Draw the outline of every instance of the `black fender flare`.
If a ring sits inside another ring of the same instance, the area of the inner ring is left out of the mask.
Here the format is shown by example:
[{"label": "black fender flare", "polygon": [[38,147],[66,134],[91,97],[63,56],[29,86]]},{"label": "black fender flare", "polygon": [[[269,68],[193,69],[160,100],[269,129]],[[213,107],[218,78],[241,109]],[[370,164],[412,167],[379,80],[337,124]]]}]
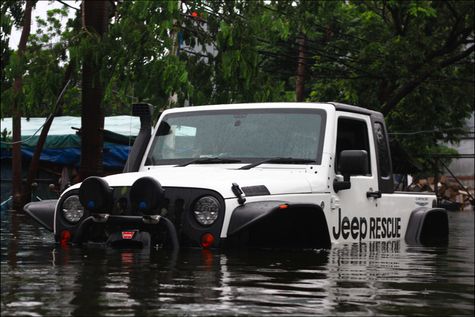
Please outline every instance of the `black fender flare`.
[{"label": "black fender flare", "polygon": [[[235,208],[231,216],[231,217],[227,232],[227,237],[231,237],[237,234],[255,224],[267,218],[275,213],[286,211],[290,212],[300,210],[314,211],[319,220],[316,225],[323,229],[322,241],[319,242],[328,248],[331,244],[330,236],[328,231],[328,227],[325,215],[321,206],[315,204],[303,203],[291,203],[283,201],[263,201],[261,202],[253,202],[242,205]],[[318,227],[314,229],[318,232]]]},{"label": "black fender flare", "polygon": [[52,232],[54,231],[54,217],[56,205],[59,200],[41,200],[43,201],[31,202],[24,206],[23,210],[31,217],[42,226],[48,230]]},{"label": "black fender flare", "polygon": [[442,208],[419,207],[411,212],[407,227],[405,238],[406,243],[410,245],[422,245],[446,243],[448,240],[449,231],[448,220],[448,215],[446,210]]},{"label": "black fender flare", "polygon": [[233,235],[244,229],[249,226],[267,217],[274,212],[280,208],[279,206],[289,205],[284,201],[265,201],[263,202],[257,202],[247,203],[243,205],[239,206],[233,210],[227,232],[228,237]]}]

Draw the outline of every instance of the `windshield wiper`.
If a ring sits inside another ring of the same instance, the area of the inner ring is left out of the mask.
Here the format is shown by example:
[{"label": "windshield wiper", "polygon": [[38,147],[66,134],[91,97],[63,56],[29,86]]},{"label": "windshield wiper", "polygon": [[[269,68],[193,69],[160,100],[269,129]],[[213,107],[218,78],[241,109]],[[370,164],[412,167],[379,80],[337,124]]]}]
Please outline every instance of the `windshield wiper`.
[{"label": "windshield wiper", "polygon": [[240,163],[241,161],[242,160],[228,158],[212,157],[207,157],[203,158],[200,158],[196,159],[180,164],[179,164],[174,167],[181,167],[186,166],[192,164],[203,164],[222,163]]},{"label": "windshield wiper", "polygon": [[271,158],[267,159],[254,163],[243,166],[238,169],[243,170],[247,170],[255,167],[262,164],[267,163],[288,164],[299,164],[310,163],[314,163],[317,161],[309,159],[294,158],[288,157],[290,158],[281,157],[277,157],[275,158]]}]

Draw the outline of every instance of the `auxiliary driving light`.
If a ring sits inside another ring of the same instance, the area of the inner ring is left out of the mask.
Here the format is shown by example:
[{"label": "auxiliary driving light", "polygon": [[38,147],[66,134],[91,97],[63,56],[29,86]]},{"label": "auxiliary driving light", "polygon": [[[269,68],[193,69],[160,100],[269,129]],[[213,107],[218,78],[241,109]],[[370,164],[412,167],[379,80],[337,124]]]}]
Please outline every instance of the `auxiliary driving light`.
[{"label": "auxiliary driving light", "polygon": [[92,176],[83,181],[80,187],[79,192],[79,199],[82,205],[88,210],[94,213],[109,212],[110,208],[111,208],[113,199],[112,194],[113,191],[106,181],[101,178]]},{"label": "auxiliary driving light", "polygon": [[142,177],[134,182],[130,190],[129,194],[131,205],[134,211],[139,211],[146,215],[150,215],[159,212],[159,205],[162,200],[164,191],[159,182],[153,178],[149,177]]}]

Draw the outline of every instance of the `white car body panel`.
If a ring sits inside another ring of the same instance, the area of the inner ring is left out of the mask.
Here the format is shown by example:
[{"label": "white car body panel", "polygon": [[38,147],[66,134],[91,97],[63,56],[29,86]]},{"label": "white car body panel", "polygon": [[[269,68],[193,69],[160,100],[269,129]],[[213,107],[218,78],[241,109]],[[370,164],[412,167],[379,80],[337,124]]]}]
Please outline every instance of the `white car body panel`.
[{"label": "white car body panel", "polygon": [[[104,177],[110,186],[130,186],[138,179],[146,176],[155,178],[164,187],[202,188],[217,191],[225,200],[226,205],[223,225],[221,231],[221,238],[226,238],[233,211],[239,206],[237,199],[231,188],[232,184],[236,183],[241,187],[264,185],[269,190],[270,195],[246,197],[246,203],[268,201],[284,201],[290,203],[302,203],[318,205],[322,208],[326,218],[328,229],[332,243],[350,243],[364,241],[386,241],[404,238],[411,211],[421,206],[431,206],[435,196],[422,194],[418,195],[402,193],[383,194],[381,198],[367,198],[365,193],[378,191],[378,184],[375,142],[370,142],[371,176],[351,176],[351,189],[335,192],[333,188],[333,180],[343,178],[335,173],[335,162],[337,123],[338,117],[347,117],[361,120],[367,123],[369,140],[373,140],[373,132],[369,115],[336,111],[332,104],[312,103],[274,103],[272,104],[240,104],[178,108],[166,110],[161,117],[162,120],[169,113],[239,109],[274,109],[279,107],[302,109],[322,109],[326,111],[326,125],[321,165],[291,164],[263,164],[248,170],[238,170],[246,164],[221,164],[191,165],[180,167],[172,165],[148,166],[144,163],[151,146],[150,141],[143,157],[139,172],[120,174]],[[157,132],[160,120],[152,131],[152,137]],[[79,189],[80,183],[67,190]],[[387,224],[383,230],[383,223]],[[387,229],[391,229],[389,236]]]}]

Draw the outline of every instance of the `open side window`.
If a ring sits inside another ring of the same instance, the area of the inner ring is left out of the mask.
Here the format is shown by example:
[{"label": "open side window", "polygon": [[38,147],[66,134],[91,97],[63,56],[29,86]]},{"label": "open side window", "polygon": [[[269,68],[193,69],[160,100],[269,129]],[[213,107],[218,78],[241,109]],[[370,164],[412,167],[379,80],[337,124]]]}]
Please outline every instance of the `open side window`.
[{"label": "open side window", "polygon": [[342,151],[347,150],[365,150],[368,154],[368,175],[372,174],[371,168],[370,153],[369,141],[368,132],[368,128],[366,122],[362,120],[346,118],[339,118],[338,121],[337,135],[336,148],[336,156],[335,173],[340,174],[339,158]]}]

